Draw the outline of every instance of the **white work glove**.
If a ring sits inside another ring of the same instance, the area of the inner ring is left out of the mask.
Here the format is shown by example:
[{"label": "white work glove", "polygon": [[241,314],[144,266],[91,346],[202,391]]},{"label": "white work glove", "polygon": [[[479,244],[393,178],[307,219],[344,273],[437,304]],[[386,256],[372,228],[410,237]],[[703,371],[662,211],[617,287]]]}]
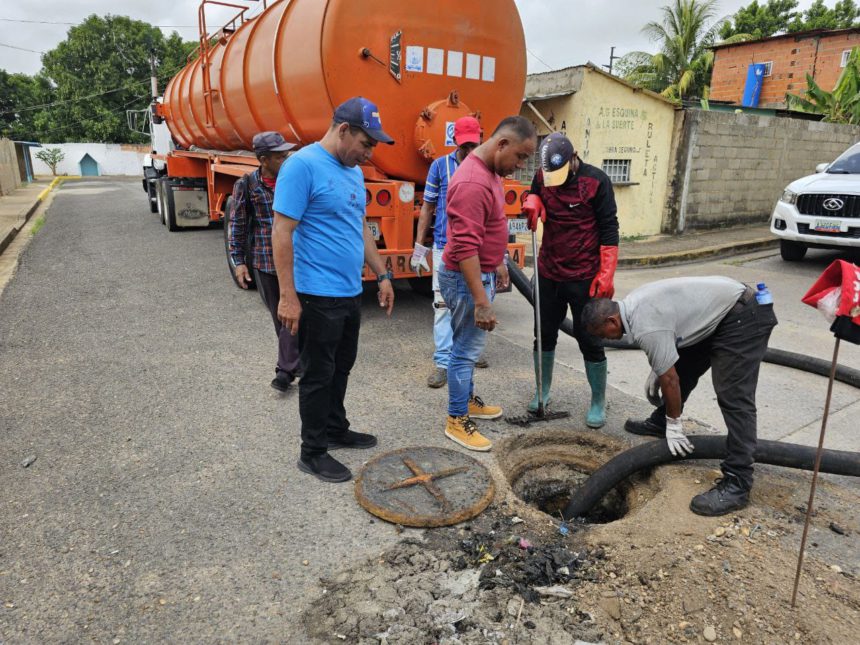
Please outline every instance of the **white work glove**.
[{"label": "white work glove", "polygon": [[663,402],[659,382],[659,378],[656,373],[652,370],[646,380],[645,385],[645,396],[650,403],[656,407],[659,407]]},{"label": "white work glove", "polygon": [[431,249],[418,243],[415,243],[412,256],[410,260],[410,267],[420,278],[422,270],[428,272],[431,270],[426,258]]},{"label": "white work glove", "polygon": [[692,453],[695,448],[683,432],[683,426],[680,418],[673,418],[666,416],[666,438],[669,449],[672,455],[678,457],[684,457]]}]

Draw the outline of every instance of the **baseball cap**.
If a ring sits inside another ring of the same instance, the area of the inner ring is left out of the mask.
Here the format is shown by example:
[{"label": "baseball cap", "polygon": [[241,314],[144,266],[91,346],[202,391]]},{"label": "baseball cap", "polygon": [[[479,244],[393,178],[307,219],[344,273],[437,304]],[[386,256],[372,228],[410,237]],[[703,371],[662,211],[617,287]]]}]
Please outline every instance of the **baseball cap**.
[{"label": "baseball cap", "polygon": [[295,144],[288,143],[280,133],[273,131],[265,131],[257,134],[253,137],[252,144],[253,149],[256,154],[268,152],[281,152],[290,150],[295,147]]},{"label": "baseball cap", "polygon": [[382,143],[393,144],[394,140],[382,130],[382,123],[377,105],[361,96],[351,98],[338,106],[335,110],[333,120],[337,123],[347,123],[362,130],[371,138]]},{"label": "baseball cap", "polygon": [[543,174],[543,182],[545,187],[555,187],[564,184],[568,177],[570,168],[570,164],[575,154],[574,147],[567,137],[561,133],[557,132],[551,134],[545,138],[540,147],[540,163]]},{"label": "baseball cap", "polygon": [[459,146],[468,143],[481,144],[481,127],[479,122],[475,117],[469,116],[465,116],[456,120],[454,126],[454,141]]}]

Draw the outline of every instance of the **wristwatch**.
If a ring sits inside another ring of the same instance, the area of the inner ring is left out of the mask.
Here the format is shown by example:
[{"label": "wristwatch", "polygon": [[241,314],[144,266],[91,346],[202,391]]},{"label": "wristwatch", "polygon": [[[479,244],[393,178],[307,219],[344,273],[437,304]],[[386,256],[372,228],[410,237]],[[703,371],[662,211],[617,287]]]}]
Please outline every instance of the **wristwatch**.
[{"label": "wristwatch", "polygon": [[377,283],[380,283],[385,280],[393,281],[393,273],[389,270],[384,273],[380,274],[377,274]]}]

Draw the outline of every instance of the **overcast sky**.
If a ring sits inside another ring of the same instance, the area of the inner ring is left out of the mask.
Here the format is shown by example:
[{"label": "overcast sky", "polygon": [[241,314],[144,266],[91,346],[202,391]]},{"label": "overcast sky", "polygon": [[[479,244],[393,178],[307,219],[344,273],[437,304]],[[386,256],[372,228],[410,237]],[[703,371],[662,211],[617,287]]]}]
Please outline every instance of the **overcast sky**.
[{"label": "overcast sky", "polygon": [[[659,19],[659,7],[668,4],[667,0],[516,0],[524,26],[528,51],[529,72],[538,72],[588,62],[603,64],[609,63],[610,47],[614,45],[616,56],[635,50],[654,51],[654,47],[641,34],[641,27],[649,21]],[[16,47],[28,50],[47,51],[63,40],[70,24],[41,24],[37,21],[77,23],[92,13],[125,15],[165,27],[166,34],[176,29],[186,40],[197,39],[196,17],[199,0],[49,0],[39,0],[35,2],[7,2],[0,18],[0,67],[10,72],[36,73],[41,67],[39,54],[9,47]],[[720,15],[730,15],[752,0],[721,0]],[[800,0],[799,7],[804,10],[813,0]],[[825,3],[831,7],[836,0],[830,0]],[[17,22],[8,20],[13,19],[33,22]]]}]

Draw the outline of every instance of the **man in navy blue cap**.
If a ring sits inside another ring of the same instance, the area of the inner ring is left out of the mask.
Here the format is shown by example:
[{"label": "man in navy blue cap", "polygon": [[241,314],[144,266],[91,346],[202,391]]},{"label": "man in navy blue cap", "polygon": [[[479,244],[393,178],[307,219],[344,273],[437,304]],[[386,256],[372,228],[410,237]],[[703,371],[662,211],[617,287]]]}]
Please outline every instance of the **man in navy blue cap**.
[{"label": "man in navy blue cap", "polygon": [[299,361],[297,341],[276,317],[280,292],[272,250],[273,201],[276,178],[289,150],[296,146],[288,143],[280,133],[273,131],[265,131],[254,136],[252,146],[260,165],[258,169],[245,175],[235,182],[230,207],[225,224],[227,231],[229,258],[236,284],[246,290],[252,282],[251,271],[262,299],[269,310],[273,320],[278,341],[278,358],[271,386],[281,392],[285,392],[297,376]]},{"label": "man in navy blue cap", "polygon": [[368,162],[378,142],[393,144],[393,139],[383,131],[378,106],[366,99],[355,96],[337,107],[330,127],[322,139],[292,155],[281,168],[275,189],[273,247],[280,287],[279,320],[298,336],[302,376],[299,386],[302,445],[298,468],[326,482],[342,482],[351,479],[351,471],[327,452],[336,448],[368,449],[378,444],[375,436],[351,430],[344,406],[348,377],[357,355],[364,262],[377,274],[379,303],[390,315],[394,302],[391,272],[387,271],[365,219],[365,188],[360,164]]}]

